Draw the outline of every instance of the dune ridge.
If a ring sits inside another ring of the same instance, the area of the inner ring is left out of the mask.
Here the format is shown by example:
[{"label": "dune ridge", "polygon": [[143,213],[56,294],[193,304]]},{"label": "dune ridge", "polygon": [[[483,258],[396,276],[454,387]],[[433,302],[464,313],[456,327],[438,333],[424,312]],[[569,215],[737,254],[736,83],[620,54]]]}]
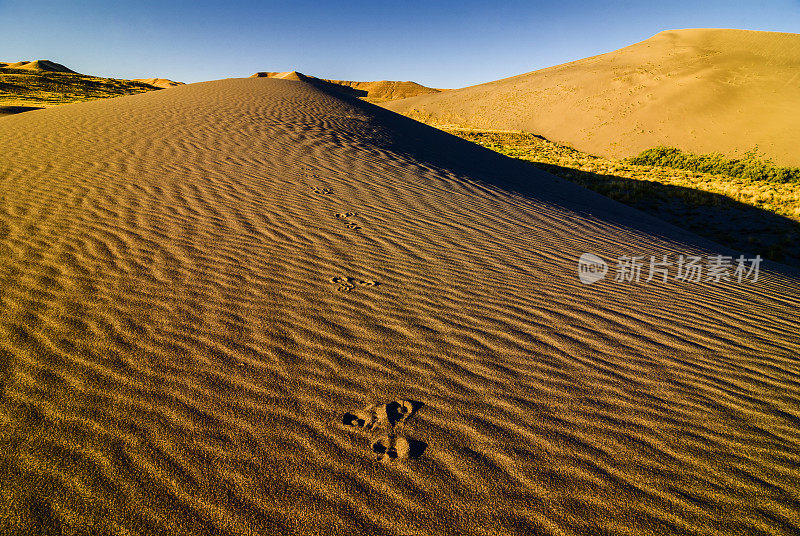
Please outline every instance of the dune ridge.
[{"label": "dune ridge", "polygon": [[364,82],[341,80],[323,79],[303,74],[296,71],[288,72],[257,72],[250,78],[275,78],[306,82],[314,84],[326,90],[343,92],[350,95],[359,97],[374,103],[400,99],[424,94],[437,93],[443,90],[423,86],[415,82],[407,81],[376,81]]},{"label": "dune ridge", "polygon": [[756,146],[761,154],[781,165],[800,166],[800,91],[800,34],[723,29],[688,29],[662,32],[653,37],[620,50],[476,86],[386,103],[388,109],[439,122],[490,129],[522,130],[573,146],[582,151],[609,157],[627,157],[659,145],[674,146],[693,153],[720,152],[730,157],[741,157]]},{"label": "dune ridge", "polygon": [[224,80],[4,117],[0,145],[0,416],[0,532],[14,534],[394,534],[789,534],[797,531],[800,371],[798,272],[767,262],[756,284],[579,283],[576,258],[587,250],[609,259],[625,254],[732,254],[707,241],[542,172],[371,105],[291,81],[263,78]]},{"label": "dune ridge", "polygon": [[132,81],[137,82],[141,82],[155,87],[164,88],[173,87],[181,85],[184,85],[184,83],[163,78],[146,78],[142,79],[132,79]]}]

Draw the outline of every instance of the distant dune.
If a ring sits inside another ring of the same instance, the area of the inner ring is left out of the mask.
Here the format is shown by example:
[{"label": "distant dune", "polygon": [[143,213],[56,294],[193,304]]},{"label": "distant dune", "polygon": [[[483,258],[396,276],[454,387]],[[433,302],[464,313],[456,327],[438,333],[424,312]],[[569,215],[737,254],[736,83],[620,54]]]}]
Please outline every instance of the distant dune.
[{"label": "distant dune", "polygon": [[22,61],[9,63],[7,62],[0,62],[0,68],[19,69],[37,71],[72,73],[77,74],[76,72],[60,64],[47,60],[36,60],[34,61]]},{"label": "distant dune", "polygon": [[308,82],[332,90],[336,90],[374,102],[381,102],[440,92],[441,90],[423,86],[417,83],[408,81],[380,81],[362,82],[341,80],[321,79],[303,74],[295,71],[289,72],[258,72],[250,77],[255,78],[265,77]]},{"label": "distant dune", "polygon": [[250,78],[272,78],[296,81],[308,81],[313,78],[305,75],[296,71],[290,71],[286,72],[258,72],[250,76]]},{"label": "distant dune", "polygon": [[[0,403],[0,534],[275,535],[794,534],[799,532],[800,370],[800,277],[785,266],[765,263],[756,282],[615,281],[615,260],[622,255],[658,256],[737,254],[587,190],[396,114],[309,84],[262,78],[223,80],[41,110],[0,119]],[[590,286],[579,283],[576,260],[589,251],[613,263],[607,278]]]},{"label": "distant dune", "polygon": [[60,64],[47,60],[0,62],[0,116],[10,115],[39,108],[132,94],[155,90],[168,85],[179,84],[165,79],[149,79],[161,85],[157,86],[142,81],[113,79],[80,74]]},{"label": "distant dune", "polygon": [[184,85],[184,83],[170,80],[163,78],[148,78],[144,79],[132,79],[132,81],[144,83],[153,86],[161,88],[176,87],[174,86]]},{"label": "distant dune", "polygon": [[693,29],[663,32],[643,42],[605,54],[493,82],[432,95],[419,96],[386,104],[386,108],[430,120],[484,128],[529,131],[593,154],[618,157],[629,156],[658,145],[670,145],[696,153],[721,152],[730,156],[740,156],[757,145],[760,152],[782,165],[800,165],[800,35],[794,34],[720,29]]}]

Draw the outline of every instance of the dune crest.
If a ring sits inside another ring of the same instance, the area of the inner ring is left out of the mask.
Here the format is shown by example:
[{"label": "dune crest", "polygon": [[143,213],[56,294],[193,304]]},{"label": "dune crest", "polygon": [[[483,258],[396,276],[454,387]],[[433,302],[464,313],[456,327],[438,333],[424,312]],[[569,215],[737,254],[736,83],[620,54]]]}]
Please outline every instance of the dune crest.
[{"label": "dune crest", "polygon": [[308,82],[330,91],[336,91],[362,98],[371,102],[381,102],[405,98],[424,94],[437,93],[443,90],[423,86],[415,82],[405,81],[379,81],[363,82],[342,80],[322,79],[306,75],[295,71],[289,72],[257,72],[250,78],[274,78]]},{"label": "dune crest", "polygon": [[757,145],[760,153],[781,165],[800,166],[800,71],[800,34],[721,29],[688,29],[662,32],[642,42],[608,53],[492,82],[433,95],[419,96],[386,104],[388,109],[434,121],[491,129],[524,130],[574,147],[582,151],[612,157],[626,157],[659,145],[674,146],[695,153],[721,152],[731,157],[740,157]]},{"label": "dune crest", "polygon": [[288,80],[301,81],[306,81],[310,78],[305,75],[296,71],[289,71],[287,72],[258,72],[251,76],[251,78],[272,78]]}]

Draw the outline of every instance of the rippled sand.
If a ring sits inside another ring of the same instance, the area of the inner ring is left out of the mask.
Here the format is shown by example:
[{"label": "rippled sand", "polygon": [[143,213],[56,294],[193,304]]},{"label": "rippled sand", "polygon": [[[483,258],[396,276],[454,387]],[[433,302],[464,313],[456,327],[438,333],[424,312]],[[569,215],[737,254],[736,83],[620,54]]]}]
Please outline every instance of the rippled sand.
[{"label": "rippled sand", "polygon": [[792,534],[799,530],[799,276],[778,264],[764,265],[759,282],[742,284],[620,283],[609,279],[587,287],[577,280],[576,259],[587,250],[602,256],[716,253],[718,246],[529,167],[368,104],[330,95],[301,82],[261,78],[201,83],[127,97],[0,117],[0,531],[4,534],[589,534]]}]

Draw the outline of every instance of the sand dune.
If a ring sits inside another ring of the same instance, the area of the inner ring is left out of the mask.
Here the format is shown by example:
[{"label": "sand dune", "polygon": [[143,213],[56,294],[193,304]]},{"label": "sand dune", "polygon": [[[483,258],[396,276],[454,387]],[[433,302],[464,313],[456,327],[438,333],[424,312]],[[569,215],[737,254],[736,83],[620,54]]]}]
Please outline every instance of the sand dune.
[{"label": "sand dune", "polygon": [[777,264],[766,265],[756,283],[623,283],[606,280],[587,287],[577,280],[576,259],[587,250],[609,259],[623,255],[710,254],[721,250],[713,244],[561,180],[361,101],[285,80],[263,78],[218,81],[4,117],[0,141],[0,301],[0,532],[7,534],[476,534],[788,534],[800,531],[800,460],[799,275]]},{"label": "sand dune", "polygon": [[53,62],[49,60],[37,60],[33,61],[5,62],[0,62],[0,68],[19,69],[37,71],[58,72],[78,74],[76,72],[58,63]]},{"label": "sand dune", "polygon": [[163,88],[173,87],[185,84],[184,83],[171,80],[163,78],[147,78],[143,79],[131,79],[136,82],[141,82],[153,86]]},{"label": "sand dune", "polygon": [[296,71],[289,72],[257,72],[250,78],[274,78],[308,82],[314,84],[323,89],[343,92],[349,95],[359,97],[372,102],[381,102],[440,92],[442,90],[426,87],[414,82],[406,81],[378,81],[364,82],[341,80],[322,79],[300,73]]},{"label": "sand dune", "polygon": [[384,80],[380,81],[362,82],[339,80],[325,80],[331,83],[355,89],[361,91],[366,91],[368,99],[375,101],[384,101],[401,99],[418,95],[439,93],[442,90],[427,87],[411,81],[388,81]]},{"label": "sand dune", "polygon": [[800,34],[730,30],[694,29],[662,32],[652,38],[617,51],[489,83],[433,95],[420,96],[385,105],[390,109],[407,114],[413,110],[439,121],[484,128],[518,130],[535,133],[586,152],[613,157],[630,156],[657,145],[667,145],[698,153],[717,152],[739,157],[756,146],[762,154],[783,165],[800,165],[800,52]]},{"label": "sand dune", "polygon": [[272,78],[296,81],[307,81],[311,78],[303,74],[296,71],[289,71],[285,72],[258,72],[250,76],[250,78]]}]

